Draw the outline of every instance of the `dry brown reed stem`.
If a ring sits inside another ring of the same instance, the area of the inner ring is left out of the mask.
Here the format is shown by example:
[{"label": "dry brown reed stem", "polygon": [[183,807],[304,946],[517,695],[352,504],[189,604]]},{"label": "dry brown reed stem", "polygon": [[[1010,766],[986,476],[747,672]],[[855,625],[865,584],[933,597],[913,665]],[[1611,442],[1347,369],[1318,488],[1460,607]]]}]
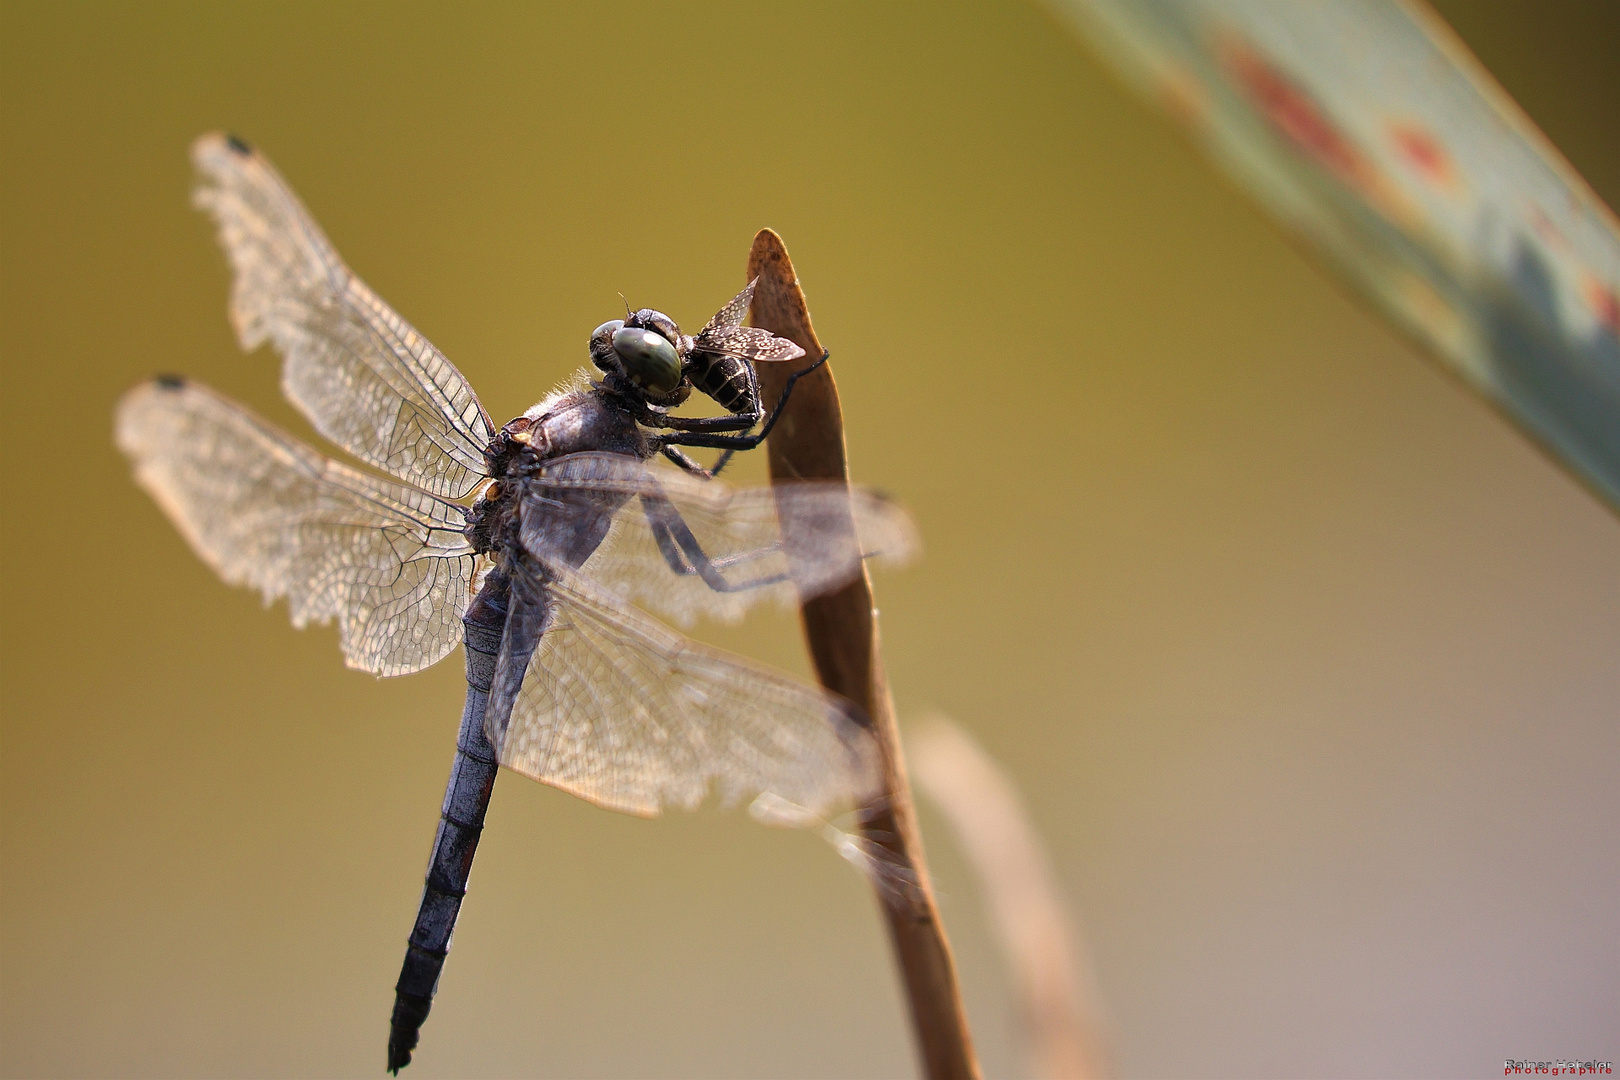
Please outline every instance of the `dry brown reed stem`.
[{"label": "dry brown reed stem", "polygon": [[993,931],[1006,957],[1021,1003],[1030,1042],[1032,1075],[1047,1080],[1091,1080],[1106,1075],[1106,1050],[1097,992],[1082,934],[1063,903],[1049,858],[1020,795],[1009,777],[964,730],[940,716],[909,726],[912,771],[922,792],[944,813],[979,881]]},{"label": "dry brown reed stem", "polygon": [[[879,898],[906,988],[914,1029],[927,1076],[936,1080],[965,1080],[981,1076],[958,988],[955,966],[926,867],[892,704],[883,670],[870,579],[864,572],[844,589],[803,602],[800,616],[820,684],[858,704],[871,720],[882,752],[884,799],[861,826],[868,840],[882,847],[895,864],[915,874],[916,887],[889,898],[879,889]],[[828,364],[800,379],[768,440],[768,462],[773,483],[798,479],[848,479],[844,433],[837,390]],[[748,262],[748,279],[758,279],[752,303],[752,323],[799,344],[807,356],[796,363],[759,365],[762,400],[768,409],[778,401],[787,377],[823,355],[794,269],[781,238],[768,228],[756,234]],[[791,556],[792,536],[785,539]]]}]

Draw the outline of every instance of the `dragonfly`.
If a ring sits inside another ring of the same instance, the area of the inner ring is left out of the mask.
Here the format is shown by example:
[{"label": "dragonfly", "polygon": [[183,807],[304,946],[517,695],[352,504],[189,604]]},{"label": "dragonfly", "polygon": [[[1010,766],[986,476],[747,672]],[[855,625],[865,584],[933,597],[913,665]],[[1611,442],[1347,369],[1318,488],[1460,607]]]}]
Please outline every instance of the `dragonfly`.
[{"label": "dragonfly", "polygon": [[[348,269],[307,210],[264,156],[235,136],[207,134],[193,146],[197,205],[212,216],[234,274],[229,314],[244,350],[269,342],[283,355],[283,392],[319,432],[369,469],[333,460],[198,382],[166,375],[131,389],[116,408],[116,439],[144,487],[200,557],[228,581],[286,601],[294,626],[335,621],[347,666],[387,677],[418,671],[464,644],[468,691],[420,906],[397,985],[386,1060],[392,1073],[411,1062],[449,950],[499,765],[617,811],[652,817],[666,807],[694,808],[712,794],[729,805],[751,797],[767,824],[823,824],[831,813],[869,803],[878,789],[878,750],[867,720],[851,702],[766,667],[693,641],[656,618],[735,620],[763,601],[792,605],[850,582],[869,558],[904,561],[917,546],[909,515],[880,492],[822,481],[733,490],[715,478],[733,453],[759,446],[792,390],[764,412],[754,364],[802,359],[800,346],[742,323],[752,300],[752,282],[693,336],[652,308],[601,324],[588,339],[592,366],[499,428],[452,363]],[[675,414],[696,391],[726,410],[710,417]],[[720,449],[713,468],[702,467],[684,448]]]}]

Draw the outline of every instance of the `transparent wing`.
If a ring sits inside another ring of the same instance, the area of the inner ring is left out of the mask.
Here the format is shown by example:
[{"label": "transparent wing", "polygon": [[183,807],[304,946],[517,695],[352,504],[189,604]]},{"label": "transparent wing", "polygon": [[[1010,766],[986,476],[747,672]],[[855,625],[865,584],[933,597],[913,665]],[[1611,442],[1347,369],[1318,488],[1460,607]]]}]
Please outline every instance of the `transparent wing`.
[{"label": "transparent wing", "polygon": [[504,766],[610,809],[651,816],[667,806],[693,809],[712,789],[726,805],[765,792],[824,817],[836,806],[862,803],[877,787],[877,750],[871,735],[841,699],[767,668],[693,642],[600,591],[576,575],[560,572],[547,586],[552,606],[548,628],[528,667],[523,685],[504,731],[489,730]]},{"label": "transparent wing", "polygon": [[445,656],[460,639],[459,618],[469,602],[474,566],[459,507],[410,488],[372,477],[327,459],[228,400],[199,385],[163,379],[133,388],[120,402],[115,419],[118,447],[133,461],[137,481],[153,496],[198,554],[229,583],[256,587],[268,601],[286,595],[294,625],[338,620],[347,665],[380,675],[397,675],[424,668]]},{"label": "transparent wing", "polygon": [[231,304],[232,320],[244,349],[270,340],[284,355],[284,392],[322,434],[358,458],[430,492],[452,498],[465,496],[484,474],[483,452],[492,434],[492,424],[461,373],[439,351],[348,270],[312,218],[267,160],[232,136],[204,135],[192,148],[200,180],[194,202],[213,216],[235,275]]},{"label": "transparent wing", "polygon": [[[700,615],[735,622],[751,607],[770,601],[791,609],[803,598],[832,591],[858,576],[863,558],[901,564],[915,554],[919,543],[910,516],[896,503],[871,490],[812,480],[739,490],[619,454],[581,453],[550,461],[541,475],[530,481],[529,497],[536,502],[570,503],[588,495],[599,505],[621,505],[606,537],[580,569],[602,588],[687,624]],[[566,530],[553,541],[538,530],[525,530],[524,541],[534,556],[549,564],[573,568],[572,553],[561,548]],[[543,516],[546,506],[537,504],[524,515]],[[791,550],[783,544],[783,525],[792,542]]]},{"label": "transparent wing", "polygon": [[713,353],[754,361],[778,362],[796,359],[805,355],[804,350],[796,344],[760,328],[739,326],[724,326],[705,330],[695,337],[693,347],[695,351]]}]

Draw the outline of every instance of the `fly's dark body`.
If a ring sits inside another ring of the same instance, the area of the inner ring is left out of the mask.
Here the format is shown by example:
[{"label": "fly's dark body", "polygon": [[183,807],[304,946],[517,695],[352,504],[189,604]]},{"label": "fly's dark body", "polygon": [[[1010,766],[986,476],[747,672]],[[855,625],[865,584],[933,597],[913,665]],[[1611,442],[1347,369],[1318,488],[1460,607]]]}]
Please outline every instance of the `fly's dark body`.
[{"label": "fly's dark body", "polygon": [[759,410],[758,392],[752,369],[746,361],[730,356],[700,353],[695,356],[691,365],[690,377],[694,387],[714,400],[734,415],[750,414]]}]

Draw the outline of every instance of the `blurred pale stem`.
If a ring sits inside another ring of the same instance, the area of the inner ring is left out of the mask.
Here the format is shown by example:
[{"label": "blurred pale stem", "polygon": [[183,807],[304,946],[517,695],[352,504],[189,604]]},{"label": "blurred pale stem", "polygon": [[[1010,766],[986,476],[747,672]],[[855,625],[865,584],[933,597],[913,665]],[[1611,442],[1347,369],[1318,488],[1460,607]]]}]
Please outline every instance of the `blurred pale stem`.
[{"label": "blurred pale stem", "polygon": [[936,716],[913,726],[907,741],[914,774],[923,792],[945,815],[967,860],[976,873],[995,936],[999,939],[1020,997],[1030,1037],[1033,1075],[1053,1080],[1098,1077],[1107,1072],[1094,983],[1079,933],[1062,903],[1049,860],[1014,784],[978,744],[954,723]]}]

